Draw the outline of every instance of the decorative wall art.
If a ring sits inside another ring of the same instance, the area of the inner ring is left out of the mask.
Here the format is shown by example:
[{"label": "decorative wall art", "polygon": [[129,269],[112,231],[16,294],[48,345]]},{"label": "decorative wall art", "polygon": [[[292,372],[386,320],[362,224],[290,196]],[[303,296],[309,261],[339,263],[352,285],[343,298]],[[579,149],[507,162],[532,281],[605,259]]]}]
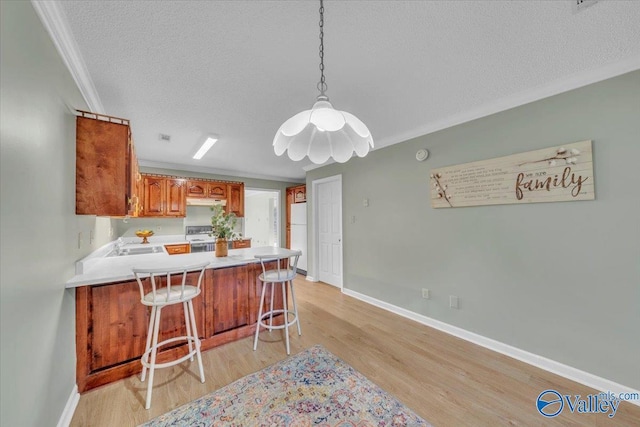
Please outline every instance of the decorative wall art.
[{"label": "decorative wall art", "polygon": [[432,208],[442,208],[501,204],[530,203],[585,200],[594,200],[594,179],[592,159],[592,141],[583,141],[570,144],[481,161],[435,169],[430,173]]}]

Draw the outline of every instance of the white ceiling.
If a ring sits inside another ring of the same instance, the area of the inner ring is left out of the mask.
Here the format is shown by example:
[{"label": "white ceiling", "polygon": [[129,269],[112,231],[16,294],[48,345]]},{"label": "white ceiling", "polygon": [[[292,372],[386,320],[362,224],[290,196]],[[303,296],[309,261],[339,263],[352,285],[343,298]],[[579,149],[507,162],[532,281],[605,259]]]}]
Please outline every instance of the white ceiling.
[{"label": "white ceiling", "polygon": [[[91,83],[82,88],[92,108],[103,109],[102,113],[130,119],[140,164],[235,175],[289,179],[303,178],[308,161],[294,162],[274,154],[271,143],[278,127],[291,116],[312,106],[318,92],[318,1],[76,1],[55,2],[54,7],[63,12],[57,19],[72,36],[66,50],[77,50],[76,66],[82,69],[82,58],[96,91],[91,99]],[[549,1],[325,1],[325,62],[329,96],[335,108],[353,113],[369,127],[378,148],[636,68],[640,68],[640,1],[601,1],[576,14],[571,0]],[[219,140],[201,161],[191,157],[208,133],[218,134]],[[159,140],[160,133],[172,136],[169,143]]]}]

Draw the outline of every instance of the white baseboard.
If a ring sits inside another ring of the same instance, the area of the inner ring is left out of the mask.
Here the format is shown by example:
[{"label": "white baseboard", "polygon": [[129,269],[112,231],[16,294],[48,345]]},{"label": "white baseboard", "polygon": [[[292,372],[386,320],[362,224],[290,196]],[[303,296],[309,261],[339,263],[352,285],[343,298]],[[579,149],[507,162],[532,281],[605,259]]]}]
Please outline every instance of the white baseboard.
[{"label": "white baseboard", "polygon": [[314,282],[318,282],[318,280],[307,274],[306,279],[308,281]]},{"label": "white baseboard", "polygon": [[80,396],[77,385],[74,385],[74,388],[72,390],[63,412],[57,424],[57,427],[68,427],[70,424],[79,401]]},{"label": "white baseboard", "polygon": [[[349,289],[342,288],[342,292],[347,295],[412,320],[489,349],[553,373],[600,391],[610,391],[617,394],[621,392],[634,393],[640,393],[640,391],[561,363],[529,352],[495,340],[408,310]],[[628,400],[629,403],[640,406],[640,400]]]}]

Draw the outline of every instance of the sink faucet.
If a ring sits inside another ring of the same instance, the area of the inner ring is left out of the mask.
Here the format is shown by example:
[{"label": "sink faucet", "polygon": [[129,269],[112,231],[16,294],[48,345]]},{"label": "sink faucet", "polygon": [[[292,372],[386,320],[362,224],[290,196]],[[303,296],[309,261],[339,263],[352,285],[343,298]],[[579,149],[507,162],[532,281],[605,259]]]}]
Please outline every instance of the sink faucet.
[{"label": "sink faucet", "polygon": [[123,237],[119,237],[116,242],[116,251],[117,255],[121,255],[122,251],[123,251],[124,242],[122,238]]}]

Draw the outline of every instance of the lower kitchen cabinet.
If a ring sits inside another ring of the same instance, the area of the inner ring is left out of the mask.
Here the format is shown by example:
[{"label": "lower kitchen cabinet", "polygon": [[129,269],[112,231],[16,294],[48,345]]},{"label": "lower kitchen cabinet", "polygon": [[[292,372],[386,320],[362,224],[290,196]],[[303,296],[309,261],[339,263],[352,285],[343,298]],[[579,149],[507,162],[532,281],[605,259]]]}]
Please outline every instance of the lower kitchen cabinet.
[{"label": "lower kitchen cabinet", "polygon": [[[76,324],[77,382],[80,393],[141,372],[140,358],[144,352],[151,309],[141,304],[139,286],[135,280],[105,284],[76,287]],[[255,334],[255,328],[262,284],[258,277],[263,272],[258,262],[239,266],[206,270],[201,288],[201,293],[193,302],[202,351]],[[160,340],[185,335],[184,316],[181,303],[163,309]],[[174,346],[163,348],[158,354],[158,363],[187,354],[187,342],[179,342]],[[279,286],[274,295],[274,308],[282,308],[283,297]],[[198,272],[187,274],[187,284],[197,285]],[[151,291],[148,279],[144,281],[145,293]],[[271,297],[269,293],[265,298],[264,309],[268,306]],[[268,268],[275,268],[277,262],[270,262]],[[282,316],[273,319],[280,323]]]},{"label": "lower kitchen cabinet", "polygon": [[171,245],[165,245],[166,252],[170,255],[183,254],[190,253],[190,244],[173,244]]},{"label": "lower kitchen cabinet", "polygon": [[243,239],[239,240],[233,240],[232,243],[232,249],[236,249],[249,248],[251,247],[251,239]]}]

